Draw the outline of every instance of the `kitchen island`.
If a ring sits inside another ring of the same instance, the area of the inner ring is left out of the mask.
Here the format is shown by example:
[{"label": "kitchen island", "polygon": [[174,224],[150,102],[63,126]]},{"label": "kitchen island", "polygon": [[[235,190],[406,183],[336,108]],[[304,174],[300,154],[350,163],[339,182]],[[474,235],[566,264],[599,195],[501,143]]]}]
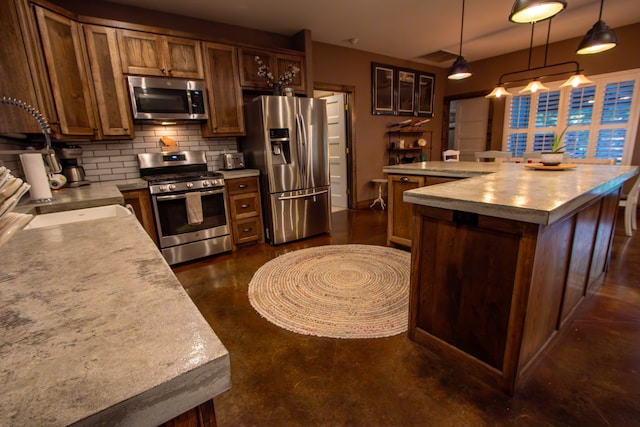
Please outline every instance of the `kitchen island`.
[{"label": "kitchen island", "polygon": [[0,250],[2,268],[0,272],[0,382],[2,386],[0,405],[0,425],[32,425],[43,426],[76,425],[123,425],[148,426],[159,425],[197,407],[213,418],[213,398],[230,388],[230,364],[227,350],[201,315],[135,217],[131,215],[18,231]]},{"label": "kitchen island", "polygon": [[390,174],[468,178],[404,191],[403,201],[413,204],[412,233],[412,256],[409,337],[444,359],[456,364],[480,379],[513,394],[532,372],[544,349],[559,336],[581,301],[598,287],[607,269],[622,183],[639,173],[636,166],[580,165],[573,170],[549,171],[527,169],[524,164],[506,163],[498,164],[429,162],[385,167],[384,171]]}]

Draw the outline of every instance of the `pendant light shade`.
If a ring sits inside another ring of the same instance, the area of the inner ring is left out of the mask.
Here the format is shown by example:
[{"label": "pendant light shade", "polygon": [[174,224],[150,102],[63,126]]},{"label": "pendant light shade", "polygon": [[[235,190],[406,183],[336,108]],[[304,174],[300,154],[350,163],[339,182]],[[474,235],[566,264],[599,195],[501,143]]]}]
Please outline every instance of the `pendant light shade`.
[{"label": "pendant light shade", "polygon": [[593,84],[593,81],[590,80],[581,73],[577,73],[579,74],[575,74],[562,84],[561,83],[560,87],[565,87],[570,86],[575,88],[576,87],[583,85],[589,84]]},{"label": "pendant light shade", "polygon": [[614,32],[607,25],[604,21],[599,20],[587,33],[581,42],[576,52],[578,54],[593,54],[602,52],[614,48],[617,44],[617,38]]},{"label": "pendant light shade", "polygon": [[536,80],[529,82],[527,86],[523,89],[518,92],[524,94],[531,93],[535,93],[539,91],[548,91],[549,89],[545,86],[538,80],[536,78]]},{"label": "pendant light shade", "polygon": [[470,66],[469,65],[462,55],[462,44],[463,36],[464,18],[465,0],[462,0],[462,16],[461,23],[460,42],[460,46],[459,55],[450,69],[448,75],[448,79],[455,80],[459,80],[467,78],[472,75]]},{"label": "pendant light shade", "polygon": [[509,20],[515,23],[532,23],[544,20],[554,16],[563,10],[567,7],[567,0],[516,0],[513,6],[512,11],[509,17]]},{"label": "pendant light shade", "polygon": [[450,69],[448,79],[455,80],[459,80],[467,78],[472,75],[470,66],[467,62],[462,56],[458,56],[456,60]]},{"label": "pendant light shade", "polygon": [[615,34],[602,19],[603,8],[604,0],[601,0],[601,2],[598,20],[588,32],[582,40],[576,52],[578,54],[593,54],[605,51],[611,49],[617,45],[617,38]]},{"label": "pendant light shade", "polygon": [[497,85],[489,94],[484,97],[489,98],[500,98],[504,96],[511,96],[512,94],[505,89],[503,85]]}]

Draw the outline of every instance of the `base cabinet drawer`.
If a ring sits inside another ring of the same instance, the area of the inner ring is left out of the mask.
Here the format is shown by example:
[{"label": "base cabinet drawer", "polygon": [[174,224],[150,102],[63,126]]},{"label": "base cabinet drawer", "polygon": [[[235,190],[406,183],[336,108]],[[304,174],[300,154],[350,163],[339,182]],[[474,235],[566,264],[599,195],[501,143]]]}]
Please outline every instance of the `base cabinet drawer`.
[{"label": "base cabinet drawer", "polygon": [[230,207],[232,220],[239,219],[243,219],[251,217],[258,216],[260,212],[260,202],[259,193],[250,193],[246,194],[238,194],[230,196]]},{"label": "base cabinet drawer", "polygon": [[234,244],[238,245],[251,242],[262,241],[262,227],[261,218],[257,217],[250,218],[241,220],[233,221],[233,236]]}]

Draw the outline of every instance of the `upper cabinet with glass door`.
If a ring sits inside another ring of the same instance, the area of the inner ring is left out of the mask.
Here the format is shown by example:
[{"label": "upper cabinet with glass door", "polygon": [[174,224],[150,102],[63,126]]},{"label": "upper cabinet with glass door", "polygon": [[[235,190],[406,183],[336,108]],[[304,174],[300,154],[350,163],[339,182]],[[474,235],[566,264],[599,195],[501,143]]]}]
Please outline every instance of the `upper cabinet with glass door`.
[{"label": "upper cabinet with glass door", "polygon": [[204,79],[203,64],[201,50],[201,42],[197,40],[168,36],[138,31],[126,30],[118,30],[117,34],[123,73],[130,74],[161,76],[200,79]]}]

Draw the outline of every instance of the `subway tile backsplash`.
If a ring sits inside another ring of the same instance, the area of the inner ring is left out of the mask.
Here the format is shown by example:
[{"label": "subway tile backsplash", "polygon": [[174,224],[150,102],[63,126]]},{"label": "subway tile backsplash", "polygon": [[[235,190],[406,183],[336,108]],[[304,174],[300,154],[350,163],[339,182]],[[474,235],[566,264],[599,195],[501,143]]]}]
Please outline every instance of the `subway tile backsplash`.
[{"label": "subway tile backsplash", "polygon": [[[83,153],[79,163],[84,167],[87,179],[93,182],[99,182],[135,178],[140,177],[137,160],[137,153],[158,152],[162,151],[161,137],[167,136],[175,140],[180,150],[202,150],[207,152],[208,170],[218,170],[222,168],[221,153],[234,153],[238,151],[238,145],[236,137],[222,138],[203,138],[201,134],[200,125],[195,123],[169,126],[135,124],[135,140],[123,140],[88,142],[68,142],[69,145],[77,145],[83,148]],[[17,176],[23,176],[19,167],[20,163],[16,155],[2,158],[6,166],[11,165],[13,174]]]}]

